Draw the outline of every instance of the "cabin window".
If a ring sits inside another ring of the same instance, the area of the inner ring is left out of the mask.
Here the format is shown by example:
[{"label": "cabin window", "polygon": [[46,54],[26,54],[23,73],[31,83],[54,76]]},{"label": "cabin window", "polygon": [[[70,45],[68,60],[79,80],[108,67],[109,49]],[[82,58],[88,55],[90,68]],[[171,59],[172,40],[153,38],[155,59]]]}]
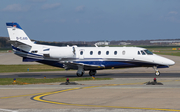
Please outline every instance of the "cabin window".
[{"label": "cabin window", "polygon": [[153,55],[153,53],[148,50],[143,50],[149,55]]},{"label": "cabin window", "polygon": [[138,55],[140,55],[140,52],[138,50]]},{"label": "cabin window", "polygon": [[31,51],[31,53],[37,53],[38,51],[36,49],[35,51]]},{"label": "cabin window", "polygon": [[98,51],[98,55],[101,55],[101,51]]},{"label": "cabin window", "polygon": [[80,55],[83,55],[83,51],[80,51]]},{"label": "cabin window", "polygon": [[90,51],[90,55],[93,55],[93,51]]},{"label": "cabin window", "polygon": [[122,51],[122,55],[125,55],[125,51]]},{"label": "cabin window", "polygon": [[114,55],[117,55],[117,51],[114,51]]},{"label": "cabin window", "polygon": [[109,55],[109,51],[106,51],[106,55]]},{"label": "cabin window", "polygon": [[143,52],[145,51],[141,51],[142,56],[143,55],[147,55]]}]

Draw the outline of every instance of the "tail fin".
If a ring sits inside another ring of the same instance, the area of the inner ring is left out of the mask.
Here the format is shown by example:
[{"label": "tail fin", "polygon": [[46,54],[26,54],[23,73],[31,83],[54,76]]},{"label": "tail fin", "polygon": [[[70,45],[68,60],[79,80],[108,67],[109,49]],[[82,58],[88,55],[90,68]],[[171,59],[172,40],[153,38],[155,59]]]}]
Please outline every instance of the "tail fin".
[{"label": "tail fin", "polygon": [[18,23],[6,23],[7,28],[9,35],[11,41],[13,42],[17,42],[27,45],[31,46],[33,43],[28,37],[24,31],[22,29]]}]

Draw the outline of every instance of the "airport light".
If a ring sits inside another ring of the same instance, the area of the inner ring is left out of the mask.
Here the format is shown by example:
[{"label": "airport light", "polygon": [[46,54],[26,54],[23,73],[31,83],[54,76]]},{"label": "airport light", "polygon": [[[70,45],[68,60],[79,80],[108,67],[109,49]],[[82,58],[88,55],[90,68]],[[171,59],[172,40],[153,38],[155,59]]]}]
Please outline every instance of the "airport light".
[{"label": "airport light", "polygon": [[158,82],[157,81],[155,77],[154,79],[154,83]]},{"label": "airport light", "polygon": [[15,77],[13,83],[16,83],[16,79]]},{"label": "airport light", "polygon": [[95,75],[92,75],[93,81],[95,79]]},{"label": "airport light", "polygon": [[67,77],[66,82],[69,83],[69,78],[68,79]]}]

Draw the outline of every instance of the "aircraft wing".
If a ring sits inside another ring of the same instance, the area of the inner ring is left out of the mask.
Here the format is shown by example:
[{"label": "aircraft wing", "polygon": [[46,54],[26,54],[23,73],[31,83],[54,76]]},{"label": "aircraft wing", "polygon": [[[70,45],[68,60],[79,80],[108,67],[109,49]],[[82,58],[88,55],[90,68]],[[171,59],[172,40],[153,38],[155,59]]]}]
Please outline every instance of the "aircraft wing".
[{"label": "aircraft wing", "polygon": [[88,69],[100,69],[105,68],[105,66],[101,64],[89,64],[81,63],[71,62],[67,62],[65,63],[64,64],[64,68],[67,69],[77,69],[79,65],[80,66],[83,66],[85,70]]}]

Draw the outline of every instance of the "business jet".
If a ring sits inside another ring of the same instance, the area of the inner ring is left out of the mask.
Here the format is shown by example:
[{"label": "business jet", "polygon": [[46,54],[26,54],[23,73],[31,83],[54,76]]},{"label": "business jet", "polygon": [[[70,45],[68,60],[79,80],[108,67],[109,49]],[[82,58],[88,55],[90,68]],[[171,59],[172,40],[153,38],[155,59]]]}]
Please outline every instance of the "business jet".
[{"label": "business jet", "polygon": [[118,68],[139,67],[150,67],[154,68],[155,72],[155,75],[159,76],[160,74],[158,68],[167,68],[175,64],[175,62],[171,60],[155,54],[144,48],[136,47],[97,47],[99,46],[93,47],[79,47],[75,45],[73,46],[58,47],[56,46],[43,45],[37,44],[29,39],[29,38],[18,23],[6,23],[7,29],[9,34],[10,40],[14,54],[15,54],[23,58],[23,62],[36,62],[66,69],[66,70],[73,69],[77,70],[77,71],[76,75],[80,77],[83,76],[84,72],[88,70],[90,76],[94,76],[95,75],[97,70],[107,69]]}]

